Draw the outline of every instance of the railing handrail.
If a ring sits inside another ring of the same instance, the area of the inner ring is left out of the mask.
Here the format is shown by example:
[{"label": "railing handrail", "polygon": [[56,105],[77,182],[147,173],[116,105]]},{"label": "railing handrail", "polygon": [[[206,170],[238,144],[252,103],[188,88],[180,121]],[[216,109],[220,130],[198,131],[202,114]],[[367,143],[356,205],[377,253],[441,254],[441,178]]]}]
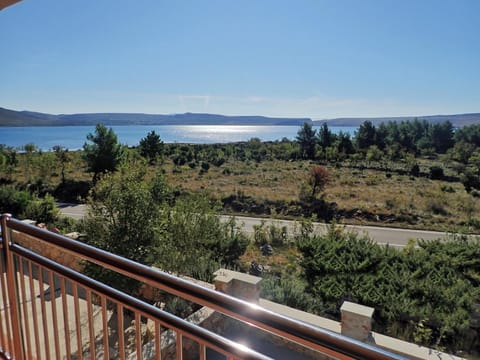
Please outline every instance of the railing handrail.
[{"label": "railing handrail", "polygon": [[100,294],[106,295],[110,299],[115,300],[134,310],[139,310],[143,315],[152,317],[164,322],[170,328],[188,334],[190,338],[196,341],[200,340],[209,344],[215,350],[220,350],[232,352],[244,359],[267,360],[271,360],[271,358],[248,348],[239,347],[237,343],[189,322],[168,312],[164,311],[157,307],[147,303],[78,272],[23,247],[13,244],[11,248],[13,252],[40,265],[66,277]]},{"label": "railing handrail", "polygon": [[398,355],[344,336],[334,332],[292,319],[243,300],[204,287],[172,275],[83,243],[49,231],[23,222],[4,213],[1,220],[8,228],[19,231],[61,248],[77,255],[84,259],[105,267],[188,300],[213,309],[219,312],[291,340],[307,347],[336,357],[340,354],[357,359],[405,359]]}]

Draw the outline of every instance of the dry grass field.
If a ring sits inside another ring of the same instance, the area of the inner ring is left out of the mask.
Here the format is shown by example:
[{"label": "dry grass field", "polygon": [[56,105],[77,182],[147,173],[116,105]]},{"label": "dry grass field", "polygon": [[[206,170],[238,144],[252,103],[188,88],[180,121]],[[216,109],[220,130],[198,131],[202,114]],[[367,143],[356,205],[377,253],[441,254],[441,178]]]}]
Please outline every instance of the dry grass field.
[{"label": "dry grass field", "polygon": [[[368,169],[361,170],[349,167],[327,166],[332,179],[327,185],[323,194],[325,201],[336,204],[338,222],[352,224],[368,224],[373,225],[476,233],[480,233],[480,198],[466,192],[461,182],[450,182],[383,171]],[[149,167],[150,176],[160,170],[164,172],[169,184],[186,192],[197,191],[204,191],[214,198],[220,199],[229,195],[240,194],[254,198],[257,203],[268,201],[282,201],[287,203],[298,200],[302,184],[306,184],[309,170],[315,163],[308,161],[265,161],[258,163],[254,161],[237,161],[229,159],[219,167],[211,165],[207,171],[202,171],[200,166],[191,167],[187,165],[176,166],[168,158],[163,164]],[[43,177],[43,183],[53,188],[61,182],[59,168],[44,169],[44,174],[27,163],[25,156],[19,156],[19,163],[12,177],[14,184],[25,184]],[[70,153],[70,161],[66,170],[66,179],[72,181],[90,181],[92,175],[85,171],[85,165],[78,152]]]},{"label": "dry grass field", "polygon": [[[335,202],[341,214],[340,222],[358,224],[386,225],[400,227],[420,228],[436,230],[477,232],[475,225],[480,209],[480,199],[468,194],[460,182],[450,182],[430,179],[425,177],[413,177],[406,175],[391,174],[375,170],[361,170],[343,167],[339,168],[328,166],[332,180],[327,186],[324,193],[325,199],[330,202]],[[211,167],[207,173],[200,175],[198,168],[191,169],[187,166],[175,167],[170,162],[164,165],[168,181],[173,185],[178,186],[188,191],[204,190],[216,197],[220,197],[240,192],[260,200],[278,200],[291,201],[299,198],[301,184],[306,182],[308,171],[313,164],[308,161],[287,162],[279,161],[266,161],[261,163],[247,162],[228,162],[220,167]]]}]

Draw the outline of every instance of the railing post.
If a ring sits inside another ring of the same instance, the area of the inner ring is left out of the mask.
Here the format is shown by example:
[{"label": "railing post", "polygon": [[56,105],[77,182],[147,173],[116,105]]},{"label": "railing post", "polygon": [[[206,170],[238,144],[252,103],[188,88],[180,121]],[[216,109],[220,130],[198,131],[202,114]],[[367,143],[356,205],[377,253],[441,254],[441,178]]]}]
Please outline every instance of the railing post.
[{"label": "railing post", "polygon": [[24,359],[23,352],[22,337],[23,339],[20,322],[19,306],[19,300],[16,283],[17,274],[15,268],[13,255],[10,250],[10,246],[12,242],[11,236],[11,232],[8,228],[8,222],[11,217],[11,214],[3,214],[1,218],[1,223],[6,270],[8,299],[10,307],[13,338],[13,355],[14,359]]}]

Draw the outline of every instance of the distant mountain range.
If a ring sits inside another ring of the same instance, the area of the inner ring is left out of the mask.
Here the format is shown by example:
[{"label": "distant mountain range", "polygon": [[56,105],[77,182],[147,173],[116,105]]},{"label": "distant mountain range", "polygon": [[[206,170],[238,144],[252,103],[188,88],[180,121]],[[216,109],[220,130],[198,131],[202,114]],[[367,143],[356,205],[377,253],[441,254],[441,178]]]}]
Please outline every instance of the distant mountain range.
[{"label": "distant mountain range", "polygon": [[257,116],[230,116],[211,114],[192,113],[165,115],[157,114],[125,113],[89,113],[64,115],[66,114],[54,115],[50,114],[26,111],[17,111],[0,108],[0,126],[70,126],[95,125],[99,123],[112,126],[113,125],[218,125],[216,124],[228,125],[301,125],[306,122],[312,122],[311,118],[280,118]]},{"label": "distant mountain range", "polygon": [[373,124],[377,125],[383,122],[396,121],[408,121],[416,118],[433,123],[442,122],[448,120],[456,127],[474,124],[480,124],[480,113],[445,115],[436,115],[412,117],[390,117],[368,118],[338,118],[313,121],[309,118],[283,118],[256,116],[230,116],[213,114],[191,113],[165,115],[159,114],[125,113],[97,113],[65,114],[55,115],[36,112],[11,110],[0,107],[0,126],[70,126],[93,125],[100,123],[111,126],[116,125],[288,125],[299,126],[306,122],[319,125],[326,121],[331,126],[348,126],[357,127],[366,120],[370,120]]}]

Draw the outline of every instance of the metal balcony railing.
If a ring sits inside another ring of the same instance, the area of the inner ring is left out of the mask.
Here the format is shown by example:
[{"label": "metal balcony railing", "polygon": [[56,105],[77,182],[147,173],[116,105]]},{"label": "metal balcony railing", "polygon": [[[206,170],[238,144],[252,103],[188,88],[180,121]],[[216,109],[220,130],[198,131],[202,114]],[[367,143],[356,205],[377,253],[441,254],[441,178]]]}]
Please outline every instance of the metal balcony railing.
[{"label": "metal balcony railing", "polygon": [[[86,276],[76,269],[66,266],[60,261],[55,261],[42,251],[36,251],[20,240],[25,236],[31,237],[43,247],[56,248],[80,261],[89,261],[153,287],[214,310],[251,326],[265,330],[318,353],[318,358],[353,359],[400,359],[401,357],[383,350],[289,318],[267,310],[253,304],[201,286],[88,245],[25,223],[5,214],[1,218],[2,236],[1,240],[0,283],[0,357],[10,359],[172,359],[208,358],[245,359],[267,359],[268,357],[138,299]],[[131,333],[124,333],[131,318]],[[145,324],[151,325],[146,331]]]}]

